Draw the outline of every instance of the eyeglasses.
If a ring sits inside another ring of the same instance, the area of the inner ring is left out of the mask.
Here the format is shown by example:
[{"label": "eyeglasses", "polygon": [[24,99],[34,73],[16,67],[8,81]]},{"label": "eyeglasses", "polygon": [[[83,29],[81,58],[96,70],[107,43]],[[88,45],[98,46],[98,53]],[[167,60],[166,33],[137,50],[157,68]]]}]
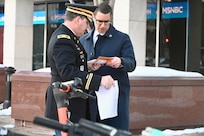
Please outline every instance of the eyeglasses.
[{"label": "eyeglasses", "polygon": [[108,25],[110,22],[110,20],[95,20],[98,25],[102,25],[104,22],[104,25]]}]

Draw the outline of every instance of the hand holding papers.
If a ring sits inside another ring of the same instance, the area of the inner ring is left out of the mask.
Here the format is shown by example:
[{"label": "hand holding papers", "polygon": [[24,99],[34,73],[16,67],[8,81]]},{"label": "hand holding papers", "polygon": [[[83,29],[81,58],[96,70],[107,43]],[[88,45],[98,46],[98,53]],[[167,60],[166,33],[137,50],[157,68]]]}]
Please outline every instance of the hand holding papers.
[{"label": "hand holding papers", "polygon": [[91,60],[87,62],[88,65],[88,69],[94,71],[99,69],[103,64],[104,63],[99,63],[98,64],[97,59],[92,59],[94,60]]},{"label": "hand holding papers", "polygon": [[101,85],[98,91],[94,91],[96,92],[97,100],[98,107],[99,111],[100,118],[101,120],[114,117],[118,115],[118,98],[119,92],[118,83],[119,82],[115,81],[115,86],[113,86],[109,89],[107,90],[102,86]]},{"label": "hand holding papers", "polygon": [[106,57],[100,56],[96,59],[93,59],[88,61],[87,63],[88,65],[88,69],[94,71],[99,69],[99,68],[107,63],[108,63],[113,59],[110,57]]},{"label": "hand holding papers", "polygon": [[99,63],[103,63],[104,64],[109,63],[112,59],[113,58],[109,57],[100,56],[98,57],[96,62]]}]

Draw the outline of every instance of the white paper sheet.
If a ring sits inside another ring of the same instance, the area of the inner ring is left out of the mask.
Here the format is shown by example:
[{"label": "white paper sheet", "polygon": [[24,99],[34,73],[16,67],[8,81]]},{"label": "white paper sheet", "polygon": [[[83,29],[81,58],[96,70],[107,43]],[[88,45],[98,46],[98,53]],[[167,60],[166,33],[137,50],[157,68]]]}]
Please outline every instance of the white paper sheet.
[{"label": "white paper sheet", "polygon": [[119,82],[115,81],[115,86],[113,86],[109,89],[107,90],[102,86],[101,85],[98,91],[95,91],[96,93],[98,106],[100,118],[102,120],[109,118],[110,118],[114,117],[118,115],[118,98],[119,92],[118,83]]}]

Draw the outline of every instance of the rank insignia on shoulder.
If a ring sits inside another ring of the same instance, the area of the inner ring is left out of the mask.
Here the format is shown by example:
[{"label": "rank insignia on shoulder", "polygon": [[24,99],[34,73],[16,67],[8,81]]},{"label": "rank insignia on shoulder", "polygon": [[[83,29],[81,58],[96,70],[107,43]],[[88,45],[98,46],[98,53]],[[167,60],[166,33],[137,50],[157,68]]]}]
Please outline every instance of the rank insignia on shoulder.
[{"label": "rank insignia on shoulder", "polygon": [[70,39],[71,39],[69,35],[63,34],[61,34],[56,37],[59,39],[63,38]]}]

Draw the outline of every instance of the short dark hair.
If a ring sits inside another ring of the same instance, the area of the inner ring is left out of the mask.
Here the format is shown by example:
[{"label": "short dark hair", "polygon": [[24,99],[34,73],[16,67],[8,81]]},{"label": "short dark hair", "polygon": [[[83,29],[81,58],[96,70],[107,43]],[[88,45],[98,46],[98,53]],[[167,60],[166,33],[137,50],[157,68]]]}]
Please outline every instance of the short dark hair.
[{"label": "short dark hair", "polygon": [[104,2],[100,4],[96,10],[95,10],[94,14],[95,16],[98,11],[104,14],[106,14],[110,13],[112,17],[113,12],[112,14],[112,9],[110,5],[108,3]]}]

